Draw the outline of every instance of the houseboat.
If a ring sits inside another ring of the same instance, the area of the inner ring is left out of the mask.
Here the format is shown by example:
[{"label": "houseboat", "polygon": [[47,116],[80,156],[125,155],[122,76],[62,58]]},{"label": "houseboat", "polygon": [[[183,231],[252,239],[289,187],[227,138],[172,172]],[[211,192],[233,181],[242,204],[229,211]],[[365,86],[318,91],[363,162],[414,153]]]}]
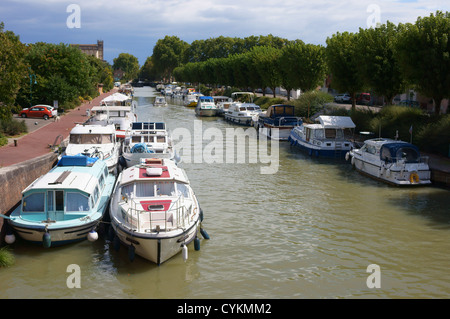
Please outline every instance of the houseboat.
[{"label": "houseboat", "polygon": [[214,104],[214,99],[210,96],[199,96],[195,110],[197,116],[211,117],[217,115],[217,107],[215,103]]},{"label": "houseboat", "polygon": [[294,106],[292,105],[277,104],[269,107],[266,111],[261,113],[253,118],[254,125],[258,127],[258,132],[260,135],[264,135],[271,139],[281,140],[285,140],[287,141],[291,131],[294,127],[303,124],[300,118],[295,116],[294,110]]}]

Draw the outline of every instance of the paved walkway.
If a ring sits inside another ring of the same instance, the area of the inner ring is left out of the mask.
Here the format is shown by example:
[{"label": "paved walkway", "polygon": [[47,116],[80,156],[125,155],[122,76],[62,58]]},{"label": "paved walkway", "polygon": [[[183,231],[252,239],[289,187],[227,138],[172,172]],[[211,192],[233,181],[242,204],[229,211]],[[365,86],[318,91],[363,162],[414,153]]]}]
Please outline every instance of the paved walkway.
[{"label": "paved walkway", "polygon": [[[40,120],[35,119],[31,122],[32,119],[26,119],[32,123],[36,123],[36,130],[29,130],[29,133],[17,139],[17,146],[14,145],[13,141],[7,145],[0,147],[0,168],[19,163],[51,152],[49,145],[53,145],[59,134],[64,139],[68,137],[71,130],[76,124],[85,122],[87,118],[86,114],[86,110],[100,104],[101,100],[118,90],[114,89],[109,92],[102,94],[91,101],[80,106],[61,115],[59,121],[55,121],[50,119],[44,123]],[[58,139],[58,144],[61,142]]]}]

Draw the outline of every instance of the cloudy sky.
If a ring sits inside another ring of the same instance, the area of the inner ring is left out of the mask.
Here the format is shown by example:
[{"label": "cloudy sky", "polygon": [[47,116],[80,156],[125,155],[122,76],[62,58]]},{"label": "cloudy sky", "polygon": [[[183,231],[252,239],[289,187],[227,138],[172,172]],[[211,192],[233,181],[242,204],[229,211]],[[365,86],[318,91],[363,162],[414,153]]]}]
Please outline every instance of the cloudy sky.
[{"label": "cloudy sky", "polygon": [[0,22],[4,22],[6,30],[10,30],[19,35],[22,42],[31,44],[35,42],[93,44],[103,39],[105,59],[110,63],[123,51],[138,57],[141,66],[150,55],[157,40],[167,35],[174,35],[189,43],[195,40],[225,36],[242,38],[253,35],[266,35],[270,34],[291,40],[300,39],[308,43],[325,44],[325,39],[338,31],[357,32],[360,27],[365,28],[377,22],[414,23],[419,16],[427,16],[437,10],[450,11],[450,0],[346,0],[340,1],[327,0],[144,0],[0,0]]}]

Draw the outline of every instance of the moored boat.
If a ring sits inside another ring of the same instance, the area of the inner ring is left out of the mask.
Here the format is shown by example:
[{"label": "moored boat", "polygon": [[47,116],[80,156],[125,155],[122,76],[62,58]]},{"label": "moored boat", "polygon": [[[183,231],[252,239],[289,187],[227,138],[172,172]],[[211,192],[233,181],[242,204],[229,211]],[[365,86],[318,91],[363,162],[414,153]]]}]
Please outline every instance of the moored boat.
[{"label": "moored boat", "polygon": [[315,120],[319,123],[313,124],[307,124],[303,123],[299,126],[295,126],[291,131],[288,140],[292,145],[296,146],[305,151],[311,156],[313,155],[317,157],[333,157],[344,158],[345,154],[353,148],[353,142],[345,136],[346,131],[355,128],[355,125],[350,117],[342,116],[331,116],[321,115]]},{"label": "moored boat", "polygon": [[244,125],[251,126],[252,120],[255,116],[259,116],[262,112],[259,106],[253,103],[249,103],[233,102],[225,113],[224,115],[224,119],[231,122]]},{"label": "moored boat", "polygon": [[107,210],[115,181],[115,177],[109,173],[105,162],[100,160],[84,156],[63,156],[55,167],[46,174],[38,178],[23,191],[21,203],[10,215],[9,222],[16,233],[25,240],[35,243],[42,244],[46,247],[61,245],[86,239],[93,240],[97,238],[96,229]]},{"label": "moored boat", "polygon": [[161,106],[166,106],[169,104],[166,101],[165,97],[163,96],[156,96],[153,105],[158,107]]},{"label": "moored boat", "polygon": [[159,158],[174,159],[176,155],[172,144],[172,140],[164,122],[134,122],[131,127],[126,133],[124,142],[122,146],[122,155],[119,161],[122,167],[130,167],[140,163],[141,158]]},{"label": "moored boat", "polygon": [[199,96],[195,110],[196,114],[199,116],[205,116],[209,117],[218,115],[217,114],[217,107],[212,97],[210,96]]},{"label": "moored boat", "polygon": [[346,159],[350,161],[357,171],[373,178],[393,185],[402,186],[414,186],[431,184],[431,173],[428,164],[428,158],[421,156],[419,150],[415,145],[402,141],[384,138],[367,139],[361,148],[357,149],[353,149],[346,154]]},{"label": "moored boat", "polygon": [[254,122],[258,128],[258,133],[266,136],[271,139],[280,140],[288,140],[289,135],[292,129],[296,126],[300,125],[302,122],[300,118],[295,116],[294,109],[293,105],[278,104],[270,106],[265,112],[261,112],[258,116],[254,116],[253,119]]},{"label": "moored boat", "polygon": [[167,159],[147,159],[142,160],[140,164],[122,171],[117,180],[110,205],[111,224],[115,232],[115,241],[119,240],[123,244],[129,247],[129,255],[132,260],[136,254],[159,265],[166,261],[183,250],[183,257],[187,257],[187,245],[194,240],[199,241],[197,235],[200,228],[201,216],[199,204],[185,172],[172,161]]},{"label": "moored boat", "polygon": [[79,154],[98,158],[105,161],[110,172],[116,173],[117,165],[119,159],[121,143],[117,138],[117,132],[114,124],[100,125],[94,124],[92,125],[78,124],[70,131],[69,142],[63,154],[64,155],[74,156]]},{"label": "moored boat", "polygon": [[230,97],[224,96],[213,96],[214,102],[216,104],[217,108],[217,115],[220,116],[224,116],[225,112],[226,112],[233,101]]}]

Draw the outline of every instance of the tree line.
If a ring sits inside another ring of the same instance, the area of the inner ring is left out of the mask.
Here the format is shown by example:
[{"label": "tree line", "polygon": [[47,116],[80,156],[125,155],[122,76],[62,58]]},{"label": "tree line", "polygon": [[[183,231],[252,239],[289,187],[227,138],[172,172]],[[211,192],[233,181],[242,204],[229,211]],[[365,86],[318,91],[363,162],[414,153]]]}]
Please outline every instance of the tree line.
[{"label": "tree line", "polygon": [[98,95],[97,85],[101,83],[105,91],[113,88],[112,67],[106,62],[102,61],[95,57],[84,54],[78,47],[65,44],[52,44],[40,42],[33,44],[25,44],[21,42],[19,36],[10,31],[4,31],[4,24],[0,22],[0,120],[10,120],[14,111],[18,111],[24,107],[28,107],[39,103],[53,105],[53,101],[57,99],[60,109],[71,108],[77,106],[84,100],[88,100]]},{"label": "tree line", "polygon": [[355,107],[356,93],[369,90],[385,98],[389,105],[396,94],[402,93],[409,88],[413,88],[423,95],[433,99],[436,113],[439,114],[442,100],[450,97],[450,13],[438,11],[430,16],[417,18],[416,23],[401,23],[397,25],[390,22],[370,28],[360,28],[358,32],[337,32],[326,39],[326,46],[307,44],[300,40],[291,41],[270,35],[258,37],[254,36],[242,39],[238,38],[221,37],[195,41],[189,44],[175,36],[167,36],[157,41],[152,54],[141,68],[139,76],[148,79],[175,79],[182,82],[198,82],[211,85],[223,85],[257,89],[273,88],[281,86],[287,90],[298,89],[305,91],[313,90],[323,83],[326,76],[331,76],[331,87],[341,92],[348,92],[352,97],[353,108]]}]

